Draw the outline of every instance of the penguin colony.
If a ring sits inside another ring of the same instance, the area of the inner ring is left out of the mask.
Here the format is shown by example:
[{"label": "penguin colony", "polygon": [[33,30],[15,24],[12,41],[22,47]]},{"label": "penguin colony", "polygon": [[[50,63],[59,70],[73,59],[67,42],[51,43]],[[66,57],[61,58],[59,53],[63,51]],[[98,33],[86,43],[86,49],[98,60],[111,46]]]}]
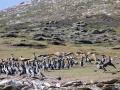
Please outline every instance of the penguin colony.
[{"label": "penguin colony", "polygon": [[[46,76],[41,72],[41,69],[45,70],[43,71],[53,70],[57,70],[64,69],[64,68],[68,69],[72,67],[74,66],[72,65],[81,65],[79,66],[84,67],[84,63],[86,63],[93,64],[91,59],[88,56],[88,54],[80,55],[82,56],[80,61],[79,63],[75,61],[73,57],[72,56],[73,53],[61,53],[57,52],[57,54],[50,54],[52,55],[42,54],[37,57],[42,57],[42,60],[38,60],[38,59],[34,52],[33,55],[32,59],[26,58],[22,58],[24,57],[20,56],[20,60],[18,60],[14,57],[13,53],[10,58],[5,60],[2,59],[0,63],[0,72],[1,74],[5,74],[6,76],[11,75],[18,75],[20,76],[25,74],[29,77],[35,77],[37,75],[40,79],[44,79],[42,78]],[[94,64],[99,68],[97,69],[102,69],[104,72],[107,71],[105,68],[106,67],[109,65],[114,67],[115,68],[116,68],[114,64],[112,64],[112,60],[110,56],[109,55],[108,61],[105,56],[106,55],[101,55],[103,56],[102,59],[95,58],[97,59],[95,60],[100,62],[98,64],[98,62]],[[51,57],[52,56],[51,60],[49,57]]]}]

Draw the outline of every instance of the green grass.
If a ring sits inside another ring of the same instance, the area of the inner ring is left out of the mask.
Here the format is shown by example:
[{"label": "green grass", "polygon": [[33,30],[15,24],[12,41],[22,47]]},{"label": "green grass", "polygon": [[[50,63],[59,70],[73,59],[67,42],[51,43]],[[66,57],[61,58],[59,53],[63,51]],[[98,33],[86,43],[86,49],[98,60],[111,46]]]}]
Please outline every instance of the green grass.
[{"label": "green grass", "polygon": [[4,28],[0,28],[0,33],[5,33],[6,32]]},{"label": "green grass", "polygon": [[120,33],[120,26],[117,27],[113,29],[116,31],[119,35]]},{"label": "green grass", "polygon": [[[103,73],[103,70],[100,70],[95,67],[97,66],[91,65],[84,65],[84,68],[83,68],[78,65],[76,66],[75,66],[69,69],[70,70],[65,69],[59,70],[53,70],[55,71],[51,70],[49,72],[45,72],[41,71],[47,76],[51,76],[51,77],[55,75],[56,76],[61,76],[63,80],[66,79],[66,81],[75,80],[81,80],[90,82],[91,80],[96,81],[101,81],[114,78],[118,78],[120,73],[119,70],[120,72],[119,68],[120,69],[119,65],[116,65],[117,69],[113,69],[115,68],[109,66],[108,68],[107,66],[107,70],[109,70],[105,73]],[[113,75],[112,73],[114,72],[117,73]],[[97,70],[97,72],[94,72],[94,70]]]},{"label": "green grass", "polygon": [[[112,62],[116,65],[117,69],[115,69],[112,67],[107,67],[108,72],[104,74],[102,70],[98,70],[95,65],[84,64],[84,68],[80,67],[79,65],[75,66],[74,66],[68,70],[67,69],[57,70],[51,70],[48,72],[43,72],[45,71],[41,70],[46,76],[51,76],[51,77],[55,76],[56,77],[60,76],[66,81],[75,80],[80,79],[78,80],[86,81],[90,82],[90,80],[99,81],[107,79],[115,78],[119,77],[120,73],[120,72],[118,72],[120,69],[120,65],[116,64],[117,63],[118,63],[119,58],[120,54],[119,51],[111,49],[112,48],[111,46],[107,47],[93,45],[85,44],[81,44],[80,47],[77,47],[69,43],[66,43],[67,46],[63,46],[59,45],[58,46],[54,45],[48,45],[48,48],[42,49],[38,49],[22,47],[15,47],[11,46],[8,44],[3,44],[4,41],[10,42],[15,44],[16,43],[20,43],[21,40],[25,38],[10,38],[4,39],[6,38],[0,38],[0,59],[10,58],[11,54],[14,54],[14,57],[19,59],[21,55],[26,58],[31,58],[32,60],[32,54],[35,53],[37,54],[35,55],[44,54],[51,54],[57,52],[76,52],[80,51],[85,52],[90,52],[99,53],[96,56],[99,58],[103,57],[100,55],[105,54],[106,54],[108,58],[109,55],[113,57],[114,56],[118,56],[118,58],[114,61]],[[45,44],[45,42],[41,42],[32,40],[27,40],[26,43],[28,43],[41,44],[39,43]],[[80,57],[74,56],[73,57],[77,58],[74,60],[78,62],[82,59]],[[37,58],[41,60],[41,58],[39,57]],[[97,72],[94,72],[94,70],[97,70]],[[112,74],[114,72],[117,74]],[[88,56],[91,57],[91,55]]]},{"label": "green grass", "polygon": [[[0,50],[1,48],[3,52],[4,50],[7,51],[7,50],[9,51],[5,53],[8,53],[10,51],[11,53],[11,50],[14,51],[18,50],[18,52],[20,48],[20,51],[24,52],[32,50],[30,51],[32,51],[40,53],[54,53],[58,51],[61,52],[77,52],[81,50],[86,51],[90,51],[94,49],[99,53],[108,53],[113,52],[111,53],[116,53],[116,51],[111,49],[113,47],[111,46],[106,44],[106,46],[104,45],[100,46],[100,45],[93,44],[95,45],[91,44],[92,45],[86,44],[82,44],[78,46],[70,44],[71,43],[66,43],[67,46],[63,46],[57,45],[59,46],[53,45],[49,45],[46,43],[48,42],[42,41],[27,40],[23,38],[0,38],[0,46],[1,44]],[[48,45],[48,46],[48,48],[44,49],[36,50],[38,49],[29,48],[21,47],[23,48],[19,47],[17,48],[16,46],[15,48],[8,45],[11,44],[20,44],[18,43],[32,44],[36,45],[38,44]],[[26,41],[21,42],[23,41],[20,40],[26,40]]]}]

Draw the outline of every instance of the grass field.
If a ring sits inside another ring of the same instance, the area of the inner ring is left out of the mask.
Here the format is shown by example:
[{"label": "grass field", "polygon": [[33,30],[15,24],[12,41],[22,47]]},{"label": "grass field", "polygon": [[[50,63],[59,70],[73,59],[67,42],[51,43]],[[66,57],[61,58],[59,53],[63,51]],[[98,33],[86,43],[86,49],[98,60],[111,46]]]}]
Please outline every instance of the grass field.
[{"label": "grass field", "polygon": [[[45,72],[41,70],[46,76],[54,76],[56,77],[61,76],[63,80],[63,81],[78,80],[78,79],[81,80],[89,82],[92,80],[97,81],[101,81],[106,79],[117,78],[120,76],[120,64],[118,64],[120,61],[120,55],[119,50],[113,50],[112,47],[106,47],[94,45],[83,45],[77,46],[67,43],[66,46],[64,46],[48,45],[48,48],[41,49],[37,49],[26,47],[20,47],[10,46],[10,44],[4,44],[3,42],[18,43],[19,43],[21,39],[17,39],[14,38],[10,39],[1,39],[0,42],[0,59],[10,58],[11,54],[14,54],[14,57],[20,59],[18,58],[22,55],[23,57],[32,58],[32,54],[35,53],[37,54],[35,55],[44,54],[51,54],[57,52],[76,52],[80,51],[85,52],[91,52],[95,53],[98,58],[102,58],[101,54],[106,54],[108,58],[109,54],[112,57],[116,56],[115,60],[112,61],[115,65],[118,68],[114,69],[113,67],[109,66],[105,69],[109,70],[105,73],[104,74],[102,70],[98,70],[94,64],[89,64],[85,63],[83,68],[78,65],[73,66],[73,67],[68,70],[67,69],[57,70],[51,70],[47,72]],[[78,62],[82,59],[81,58],[74,56],[72,56],[76,59],[74,60]],[[30,41],[27,43],[31,43],[35,42],[35,41]],[[38,42],[36,41],[36,43],[44,43],[42,42]],[[38,59],[42,59],[40,58],[38,57]],[[45,41],[44,44],[46,44]],[[95,63],[94,60],[93,63]],[[96,71],[96,72],[94,71],[95,69]],[[91,56],[90,54],[89,57]]]}]

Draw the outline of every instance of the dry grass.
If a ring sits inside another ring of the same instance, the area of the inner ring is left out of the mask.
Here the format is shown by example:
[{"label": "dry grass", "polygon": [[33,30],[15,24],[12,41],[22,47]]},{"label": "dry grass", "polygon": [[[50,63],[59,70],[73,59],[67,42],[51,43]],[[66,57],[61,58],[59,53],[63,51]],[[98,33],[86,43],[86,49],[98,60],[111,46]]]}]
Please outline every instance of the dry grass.
[{"label": "dry grass", "polygon": [[[62,81],[61,82],[71,81],[74,80],[72,81],[76,80],[80,80],[84,82],[90,82],[92,80],[96,82],[101,82],[101,81],[115,78],[119,78],[120,71],[119,68],[120,70],[120,65],[116,64],[115,64],[117,68],[118,69],[114,69],[114,68],[109,66],[105,69],[109,70],[105,73],[103,73],[103,70],[99,70],[95,67],[97,66],[91,65],[85,65],[84,68],[83,68],[78,65],[79,66],[73,66],[75,67],[68,69],[70,70],[65,69],[57,70],[51,70],[48,72],[44,72],[42,71],[46,76],[57,77],[59,76],[62,77]],[[94,70],[97,70],[97,72],[94,72]],[[113,74],[114,73],[116,74]]]},{"label": "dry grass", "polygon": [[[98,70],[94,64],[90,65],[91,64],[85,64],[83,68],[78,65],[73,67],[68,70],[67,69],[59,70],[51,70],[48,72],[41,71],[47,76],[56,77],[60,76],[62,77],[62,81],[61,82],[73,80],[79,80],[77,79],[84,81],[90,82],[91,80],[98,81],[99,81],[112,78],[118,78],[120,74],[120,65],[118,63],[120,58],[119,57],[120,55],[119,50],[112,50],[111,47],[106,47],[91,45],[82,45],[79,47],[75,47],[75,46],[68,43],[67,42],[67,46],[60,46],[52,45],[48,45],[48,48],[44,49],[24,48],[26,47],[15,47],[7,45],[3,45],[1,42],[5,41],[1,39],[0,43],[0,59],[10,58],[11,54],[14,54],[15,58],[19,58],[22,54],[23,57],[32,58],[32,54],[35,53],[37,54],[35,55],[44,54],[51,54],[57,52],[76,52],[80,51],[85,52],[89,51],[92,52],[97,53],[96,57],[101,58],[102,56],[100,55],[105,54],[106,54],[108,58],[109,55],[113,57],[114,56],[118,56],[113,62],[117,68],[117,69],[112,68],[114,67],[107,67],[107,70],[109,70],[105,73],[104,74],[102,70]],[[80,58],[78,56],[75,60],[79,62]],[[13,41],[18,41],[19,43],[19,40],[15,40]],[[97,72],[94,72],[94,70],[97,70]],[[37,58],[40,59],[42,58]]]}]

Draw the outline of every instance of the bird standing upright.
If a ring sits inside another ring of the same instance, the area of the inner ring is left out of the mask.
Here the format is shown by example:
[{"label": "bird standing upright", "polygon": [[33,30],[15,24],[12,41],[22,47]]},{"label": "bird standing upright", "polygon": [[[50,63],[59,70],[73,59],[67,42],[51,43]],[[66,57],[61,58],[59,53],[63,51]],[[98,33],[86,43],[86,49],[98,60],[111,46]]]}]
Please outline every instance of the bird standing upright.
[{"label": "bird standing upright", "polygon": [[37,58],[34,52],[33,54],[33,60],[37,60]]},{"label": "bird standing upright", "polygon": [[11,56],[11,60],[14,61],[15,59],[13,53]]}]

